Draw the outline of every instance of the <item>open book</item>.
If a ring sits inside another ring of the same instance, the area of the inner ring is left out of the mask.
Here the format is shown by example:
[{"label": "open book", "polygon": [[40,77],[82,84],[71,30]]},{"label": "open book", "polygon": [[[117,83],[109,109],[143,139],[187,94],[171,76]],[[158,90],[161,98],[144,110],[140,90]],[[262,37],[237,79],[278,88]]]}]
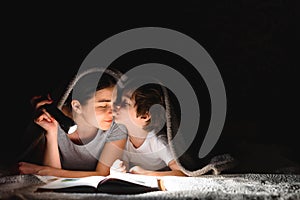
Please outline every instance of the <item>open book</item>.
[{"label": "open book", "polygon": [[57,192],[64,192],[71,193],[69,192],[80,193],[100,193],[123,194],[135,194],[148,192],[153,191],[164,191],[162,180],[155,176],[150,176],[134,174],[124,173],[116,173],[108,176],[91,176],[79,178],[73,178],[51,177],[47,178],[43,177],[39,177],[45,184],[37,188],[36,192],[42,192],[46,191]]}]

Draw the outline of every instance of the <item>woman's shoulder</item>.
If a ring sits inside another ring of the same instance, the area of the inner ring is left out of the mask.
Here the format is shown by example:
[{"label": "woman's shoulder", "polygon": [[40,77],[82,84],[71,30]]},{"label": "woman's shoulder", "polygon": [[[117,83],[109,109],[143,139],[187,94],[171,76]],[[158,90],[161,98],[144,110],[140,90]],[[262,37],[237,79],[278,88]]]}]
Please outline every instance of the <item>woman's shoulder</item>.
[{"label": "woman's shoulder", "polygon": [[127,130],[126,126],[125,126],[122,124],[117,124],[117,123],[113,121],[111,126],[109,130],[109,131],[113,133],[114,132],[121,132],[125,134],[127,134]]},{"label": "woman's shoulder", "polygon": [[127,130],[125,126],[121,124],[116,124],[118,123],[113,122],[110,128],[106,133],[107,133],[107,137],[109,141],[112,140],[118,140],[127,138],[128,136]]}]

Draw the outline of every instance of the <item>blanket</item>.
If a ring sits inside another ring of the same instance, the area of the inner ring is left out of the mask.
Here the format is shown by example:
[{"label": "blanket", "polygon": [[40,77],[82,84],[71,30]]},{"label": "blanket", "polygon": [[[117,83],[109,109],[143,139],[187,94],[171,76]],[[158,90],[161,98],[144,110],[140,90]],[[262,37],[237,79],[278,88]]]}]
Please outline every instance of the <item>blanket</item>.
[{"label": "blanket", "polygon": [[[184,140],[173,140],[177,135],[178,129],[180,125],[180,106],[173,93],[169,90],[163,89],[164,93],[164,98],[166,106],[166,118],[167,136],[171,152],[181,170],[188,176],[199,176],[205,174],[219,174],[223,171],[231,169],[235,166],[237,162],[233,156],[227,153],[212,154],[202,159],[199,158],[197,153],[203,140],[203,133],[198,132],[194,140],[198,142],[192,143],[186,151],[182,153],[182,144],[179,143]],[[24,161],[40,164],[42,163],[42,154],[45,140],[43,130],[34,123],[33,123],[28,126],[27,132],[23,140],[27,140],[28,145],[23,152],[17,159],[17,161],[23,160]],[[57,100],[57,107],[61,109],[69,96],[73,88],[80,79],[82,77],[87,74],[95,72],[104,71],[104,68],[95,67],[82,71],[74,76],[66,85],[59,88],[53,92],[52,98]],[[184,138],[184,133],[180,136]],[[116,76],[114,73],[112,76]]]},{"label": "blanket", "polygon": [[0,177],[0,199],[6,200],[17,199],[27,200],[44,199],[75,199],[79,200],[98,199],[128,199],[132,200],[137,199],[221,199],[219,200],[226,199],[271,199],[275,200],[278,199],[282,200],[289,199],[300,199],[300,175],[278,174],[224,174],[222,175],[204,175],[197,177],[177,177],[173,176],[167,177],[164,182],[169,189],[168,191],[158,191],[139,194],[127,195],[117,195],[102,193],[66,193],[44,192],[36,192],[37,187],[44,184],[40,179],[33,175],[9,175]]}]

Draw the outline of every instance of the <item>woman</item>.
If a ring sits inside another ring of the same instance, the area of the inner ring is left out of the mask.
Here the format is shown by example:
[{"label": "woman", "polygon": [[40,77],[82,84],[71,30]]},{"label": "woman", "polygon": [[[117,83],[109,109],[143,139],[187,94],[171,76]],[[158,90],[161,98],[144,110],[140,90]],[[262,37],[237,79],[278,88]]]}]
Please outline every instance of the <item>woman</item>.
[{"label": "woman", "polygon": [[[125,128],[116,124],[113,120],[112,109],[112,95],[116,84],[118,80],[115,75],[120,73],[114,69],[106,69],[103,73],[100,71],[87,74],[80,78],[74,87],[72,92],[69,96],[66,106],[64,108],[69,110],[73,119],[77,125],[77,130],[71,134],[66,134],[60,127],[58,123],[42,106],[54,102],[49,98],[41,101],[36,104],[37,111],[42,110],[42,114],[35,119],[35,122],[45,130],[46,145],[45,148],[43,166],[25,162],[19,162],[19,172],[22,174],[33,174],[66,177],[81,177],[95,175],[100,175],[105,176],[109,174],[109,170],[114,161],[121,157],[127,137],[127,133]],[[95,88],[95,83],[99,80],[98,84]]]}]

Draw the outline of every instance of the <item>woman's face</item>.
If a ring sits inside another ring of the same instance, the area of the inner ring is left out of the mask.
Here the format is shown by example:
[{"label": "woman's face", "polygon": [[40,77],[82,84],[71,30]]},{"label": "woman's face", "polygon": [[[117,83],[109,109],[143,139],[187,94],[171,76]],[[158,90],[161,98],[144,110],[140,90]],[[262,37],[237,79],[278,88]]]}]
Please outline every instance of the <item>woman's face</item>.
[{"label": "woman's face", "polygon": [[85,120],[94,126],[99,128],[103,130],[108,130],[110,127],[113,120],[112,109],[112,96],[114,88],[115,87],[111,87],[109,88],[105,88],[97,91],[95,95],[95,98],[92,98],[86,102],[88,103],[82,107]]}]

